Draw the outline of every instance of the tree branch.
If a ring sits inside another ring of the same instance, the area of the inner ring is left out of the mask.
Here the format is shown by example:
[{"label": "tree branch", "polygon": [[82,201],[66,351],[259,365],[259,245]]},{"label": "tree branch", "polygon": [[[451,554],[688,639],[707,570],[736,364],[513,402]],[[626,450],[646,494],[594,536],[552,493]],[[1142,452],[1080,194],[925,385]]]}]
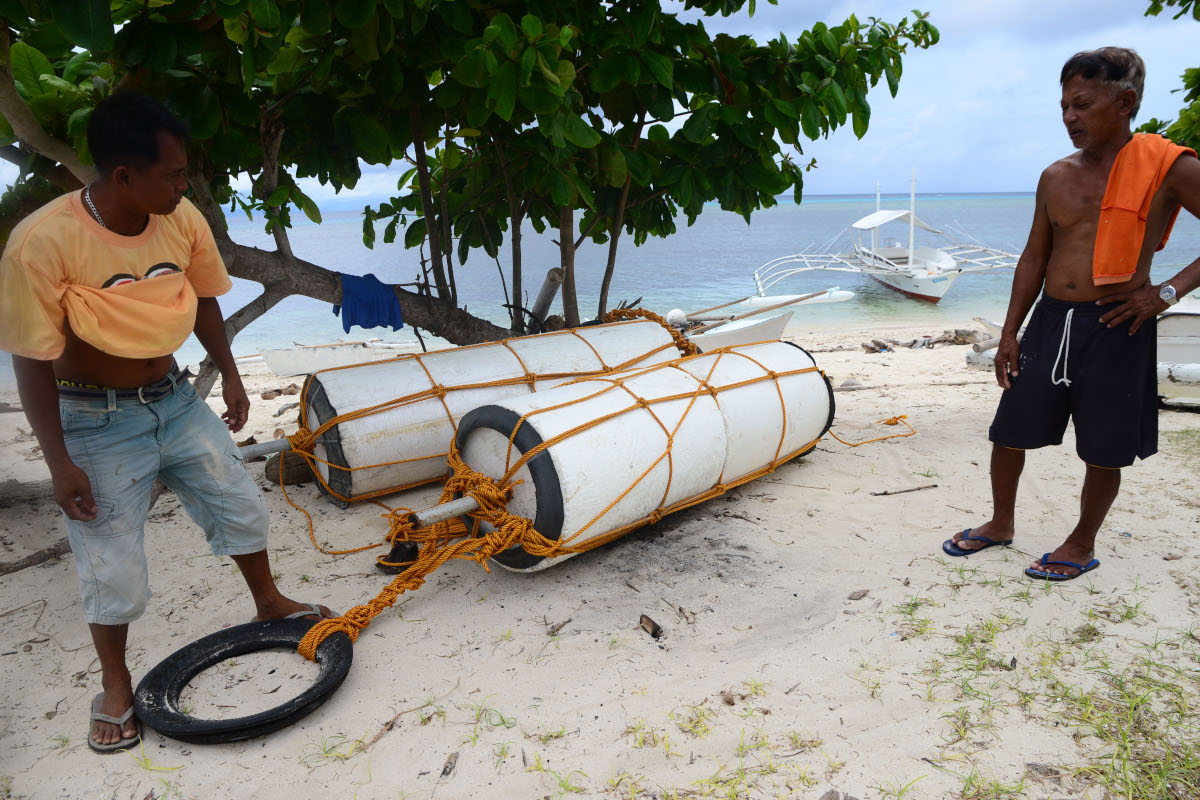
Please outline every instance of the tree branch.
[{"label": "tree branch", "polygon": [[[64,191],[71,191],[81,188],[83,185],[70,171],[59,163],[45,170],[35,170],[35,174],[48,180],[58,188]],[[0,146],[0,158],[16,165],[24,169],[31,154],[24,151],[14,145]]]},{"label": "tree branch", "polygon": [[18,139],[29,149],[63,165],[82,185],[92,182],[97,176],[95,168],[82,163],[73,147],[52,137],[46,133],[29,107],[20,96],[15,85],[15,79],[10,68],[10,40],[8,28],[0,28],[0,100],[0,112],[9,123]]},{"label": "tree branch", "polygon": [[[254,190],[255,196],[265,203],[278,186],[279,180],[279,154],[286,127],[279,118],[268,110],[263,110],[260,119],[260,139],[263,150],[263,169]],[[281,210],[277,207],[266,207],[265,212],[270,222],[271,231],[283,260],[285,268],[293,264],[295,259],[286,227],[283,223]]]}]

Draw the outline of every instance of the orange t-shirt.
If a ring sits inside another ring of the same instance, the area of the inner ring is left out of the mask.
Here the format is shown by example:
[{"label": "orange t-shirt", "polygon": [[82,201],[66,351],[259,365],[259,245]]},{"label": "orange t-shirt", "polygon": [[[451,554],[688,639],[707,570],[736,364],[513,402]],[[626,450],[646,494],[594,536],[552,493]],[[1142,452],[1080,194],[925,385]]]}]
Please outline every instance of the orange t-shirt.
[{"label": "orange t-shirt", "polygon": [[67,325],[81,339],[104,352],[123,358],[151,358],[171,354],[187,339],[195,324],[198,297],[214,297],[229,291],[231,283],[206,220],[185,197],[171,215],[150,215],[145,231],[135,236],[122,236],[100,226],[84,207],[80,190],[53,200],[14,227],[0,262],[0,349],[31,359],[54,360],[65,350]]}]

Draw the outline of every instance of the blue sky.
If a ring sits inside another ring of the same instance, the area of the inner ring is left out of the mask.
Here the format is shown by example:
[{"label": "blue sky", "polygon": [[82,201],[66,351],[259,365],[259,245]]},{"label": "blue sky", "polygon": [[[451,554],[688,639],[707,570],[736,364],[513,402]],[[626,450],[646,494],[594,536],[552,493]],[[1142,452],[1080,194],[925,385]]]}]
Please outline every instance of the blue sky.
[{"label": "blue sky", "polygon": [[[943,37],[934,49],[908,52],[897,98],[890,98],[883,83],[869,94],[873,116],[867,136],[858,141],[848,127],[805,147],[805,155],[817,158],[818,168],[806,177],[806,192],[817,194],[869,193],[879,181],[884,192],[907,193],[910,170],[916,168],[919,192],[1033,191],[1042,168],[1072,151],[1059,117],[1057,76],[1063,62],[1076,51],[1107,45],[1134,47],[1147,63],[1147,79],[1139,122],[1152,117],[1173,118],[1182,102],[1178,89],[1182,72],[1199,61],[1200,24],[1188,19],[1172,20],[1170,10],[1157,17],[1143,17],[1144,0],[929,0],[840,0],[836,2],[781,0],[776,7],[759,0],[757,14],[705,20],[708,30],[751,34],[763,41],[782,32],[792,39],[819,20],[835,25],[854,12],[862,22],[873,15],[896,23],[916,6],[928,12]],[[335,198],[331,190],[313,183],[304,187],[325,209],[354,208],[391,195],[403,167],[366,167],[358,187]],[[6,163],[0,169],[0,181],[11,182],[16,170]],[[666,9],[683,4],[666,0]]]}]

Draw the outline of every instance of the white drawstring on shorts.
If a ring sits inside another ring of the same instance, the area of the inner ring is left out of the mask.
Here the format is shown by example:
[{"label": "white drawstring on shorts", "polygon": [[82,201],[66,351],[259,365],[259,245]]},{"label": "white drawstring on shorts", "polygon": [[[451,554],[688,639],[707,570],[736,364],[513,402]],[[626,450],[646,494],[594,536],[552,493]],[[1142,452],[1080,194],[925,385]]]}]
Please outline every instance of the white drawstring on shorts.
[{"label": "white drawstring on shorts", "polygon": [[[1069,387],[1071,380],[1067,377],[1068,367],[1070,336],[1070,332],[1074,309],[1072,308],[1067,311],[1059,350],[1051,374],[1052,385],[1062,384]],[[1060,358],[1062,362],[1063,370],[1061,379],[1055,378]]]}]

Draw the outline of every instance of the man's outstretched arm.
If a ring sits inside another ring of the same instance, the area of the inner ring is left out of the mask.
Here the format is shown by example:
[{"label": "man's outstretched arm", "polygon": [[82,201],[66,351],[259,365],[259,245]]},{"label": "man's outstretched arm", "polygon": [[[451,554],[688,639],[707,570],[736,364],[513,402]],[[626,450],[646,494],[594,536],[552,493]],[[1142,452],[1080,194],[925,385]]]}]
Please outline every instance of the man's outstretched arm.
[{"label": "man's outstretched arm", "polygon": [[13,364],[21,403],[51,474],[55,501],[71,519],[89,521],[95,518],[97,511],[88,477],[71,459],[65,446],[59,412],[58,393],[52,363],[13,355]]},{"label": "man's outstretched arm", "polygon": [[219,304],[214,297],[200,297],[198,301],[194,333],[217,367],[222,377],[222,395],[227,408],[222,417],[232,432],[240,431],[247,419],[250,404],[231,352]]},{"label": "man's outstretched arm", "polygon": [[1046,172],[1042,173],[1036,193],[1035,213],[1028,240],[1016,266],[1008,309],[994,363],[998,384],[1005,389],[1011,388],[1010,376],[1018,375],[1020,347],[1016,337],[1022,323],[1042,289],[1052,246],[1052,230],[1046,204]]},{"label": "man's outstretched arm", "polygon": [[[1143,322],[1165,311],[1170,306],[1158,296],[1161,286],[1149,283],[1138,289],[1105,297],[1098,304],[1120,304],[1100,317],[1100,322],[1111,328],[1133,318],[1129,334],[1134,334]],[[1200,219],[1200,159],[1186,154],[1177,158],[1163,181],[1172,205],[1176,203]],[[1199,257],[1167,281],[1176,291],[1179,298],[1200,287],[1200,258]]]}]

